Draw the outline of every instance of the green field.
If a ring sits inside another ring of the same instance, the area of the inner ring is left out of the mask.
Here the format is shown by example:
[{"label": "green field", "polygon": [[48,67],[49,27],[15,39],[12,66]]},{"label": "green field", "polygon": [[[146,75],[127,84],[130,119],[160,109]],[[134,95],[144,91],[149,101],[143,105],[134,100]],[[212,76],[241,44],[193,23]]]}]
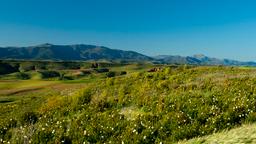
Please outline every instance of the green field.
[{"label": "green field", "polygon": [[[256,69],[251,68],[213,66],[209,67],[205,66],[169,66],[144,64],[129,64],[131,65],[107,66],[108,72],[102,72],[92,69],[73,69],[55,70],[56,72],[47,71],[47,75],[52,77],[45,77],[40,71],[32,70],[27,71],[22,74],[13,73],[0,76],[0,143],[114,143],[210,143],[214,142],[219,143],[254,143],[256,112]],[[153,68],[158,68],[152,72],[146,72]],[[121,71],[126,71],[124,75],[120,74]],[[57,72],[61,75],[51,75]],[[63,78],[62,73],[68,78]],[[86,71],[86,74],[79,74]]]}]

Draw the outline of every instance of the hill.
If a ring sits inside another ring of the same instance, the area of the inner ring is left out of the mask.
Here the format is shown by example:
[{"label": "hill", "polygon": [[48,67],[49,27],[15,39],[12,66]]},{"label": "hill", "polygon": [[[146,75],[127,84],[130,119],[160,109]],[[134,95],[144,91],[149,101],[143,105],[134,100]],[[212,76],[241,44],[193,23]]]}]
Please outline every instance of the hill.
[{"label": "hill", "polygon": [[164,55],[156,56],[155,59],[156,59],[162,63],[170,63],[175,64],[173,63],[180,64],[184,64],[201,65],[217,65],[234,66],[256,66],[256,62],[243,62],[234,60],[226,59],[221,59],[208,57],[202,54],[197,54],[193,56],[180,56]]},{"label": "hill", "polygon": [[[183,66],[166,66],[158,69],[154,72],[139,71],[111,78],[102,78],[88,77],[87,84],[78,90],[71,90],[67,89],[67,93],[62,92],[63,87],[68,88],[72,85],[66,85],[68,81],[55,81],[59,83],[47,83],[51,81],[40,81],[37,88],[31,89],[31,85],[33,81],[0,81],[0,89],[5,95],[0,96],[0,139],[6,142],[15,143],[29,142],[36,143],[144,143],[174,143],[183,140],[208,135],[222,131],[226,129],[231,129],[244,124],[256,121],[256,99],[255,101],[256,88],[253,86],[256,81],[255,69],[242,69],[235,67],[230,67],[214,66],[209,67]],[[25,83],[29,85],[25,87]]]},{"label": "hill", "polygon": [[127,51],[111,49],[106,47],[90,45],[82,45],[84,44],[76,45],[57,45],[47,44],[43,44],[41,45],[26,47],[10,47],[0,48],[0,59],[15,59],[36,60],[79,60],[77,61],[83,60],[81,61],[88,60],[118,60],[139,61],[146,61],[151,60],[153,59],[149,57],[132,51]]}]

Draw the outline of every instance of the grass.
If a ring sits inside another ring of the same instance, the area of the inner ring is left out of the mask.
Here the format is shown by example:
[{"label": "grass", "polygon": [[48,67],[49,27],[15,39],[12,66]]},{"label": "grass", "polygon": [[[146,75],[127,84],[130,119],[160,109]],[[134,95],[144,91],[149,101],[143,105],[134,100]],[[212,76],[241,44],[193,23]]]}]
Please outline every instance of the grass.
[{"label": "grass", "polygon": [[255,67],[249,66],[242,66],[238,68],[242,69],[255,69]]},{"label": "grass", "polygon": [[256,143],[256,124],[246,124],[241,126],[230,130],[226,130],[221,132],[199,138],[196,138],[191,140],[180,142],[178,143],[181,144],[192,144],[211,143],[223,143],[227,144],[242,143]]},{"label": "grass", "polygon": [[2,80],[4,81],[0,81],[0,96],[3,95],[9,95],[21,92],[27,92],[39,89],[55,84],[60,83],[56,81],[52,81],[32,80],[18,80],[14,81],[10,80]]},{"label": "grass", "polygon": [[10,89],[25,88],[33,87],[44,86],[56,83],[58,83],[58,81],[52,81],[36,80],[16,80],[14,81],[10,80],[12,81],[8,80],[2,80],[4,81],[0,81],[0,89]]},{"label": "grass", "polygon": [[[28,111],[36,109],[43,105],[45,101],[53,96],[63,95],[67,95],[67,94],[82,88],[87,84],[81,83],[75,83],[70,84],[60,81],[56,81],[34,80],[2,80],[0,83],[0,117],[6,119],[13,116],[12,114],[16,114],[14,113],[20,114],[24,111]],[[6,110],[8,109],[6,108],[11,107],[11,109]],[[7,112],[8,114],[5,113]]]},{"label": "grass", "polygon": [[148,70],[157,66],[150,64],[128,64],[130,65],[120,66],[112,67],[108,67],[110,70],[115,71],[127,71],[128,73],[137,72],[142,72],[146,70]]}]

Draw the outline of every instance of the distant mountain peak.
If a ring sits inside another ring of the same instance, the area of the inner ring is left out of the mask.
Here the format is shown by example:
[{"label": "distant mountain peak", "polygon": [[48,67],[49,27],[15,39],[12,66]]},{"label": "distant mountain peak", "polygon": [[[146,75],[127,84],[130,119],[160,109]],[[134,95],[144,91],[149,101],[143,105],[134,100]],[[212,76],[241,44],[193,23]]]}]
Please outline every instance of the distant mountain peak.
[{"label": "distant mountain peak", "polygon": [[196,54],[192,56],[182,57],[184,56],[164,55],[156,56],[155,58],[163,63],[167,63],[184,64],[203,65],[218,65],[235,66],[256,66],[256,62],[242,62],[234,60],[226,59],[219,59],[206,56],[203,54]]},{"label": "distant mountain peak", "polygon": [[203,58],[208,57],[203,54],[194,54],[193,57],[196,58],[200,59]]},{"label": "distant mountain peak", "polygon": [[49,43],[44,43],[36,46],[37,47],[49,47],[54,45]]}]

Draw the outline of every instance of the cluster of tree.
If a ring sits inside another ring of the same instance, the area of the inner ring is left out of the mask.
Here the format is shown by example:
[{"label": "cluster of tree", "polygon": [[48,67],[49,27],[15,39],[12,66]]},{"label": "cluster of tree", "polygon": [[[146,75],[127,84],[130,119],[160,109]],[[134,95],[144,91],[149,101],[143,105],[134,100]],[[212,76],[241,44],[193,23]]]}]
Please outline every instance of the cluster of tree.
[{"label": "cluster of tree", "polygon": [[1,63],[0,61],[0,75],[7,74],[19,71],[19,65],[13,65],[6,63]]},{"label": "cluster of tree", "polygon": [[61,75],[59,72],[55,71],[40,71],[40,73],[43,79],[44,78],[49,78],[56,77],[60,77]]},{"label": "cluster of tree", "polygon": [[110,71],[106,73],[106,77],[110,78],[113,77],[118,76],[125,75],[128,73],[126,71],[116,72]]}]

